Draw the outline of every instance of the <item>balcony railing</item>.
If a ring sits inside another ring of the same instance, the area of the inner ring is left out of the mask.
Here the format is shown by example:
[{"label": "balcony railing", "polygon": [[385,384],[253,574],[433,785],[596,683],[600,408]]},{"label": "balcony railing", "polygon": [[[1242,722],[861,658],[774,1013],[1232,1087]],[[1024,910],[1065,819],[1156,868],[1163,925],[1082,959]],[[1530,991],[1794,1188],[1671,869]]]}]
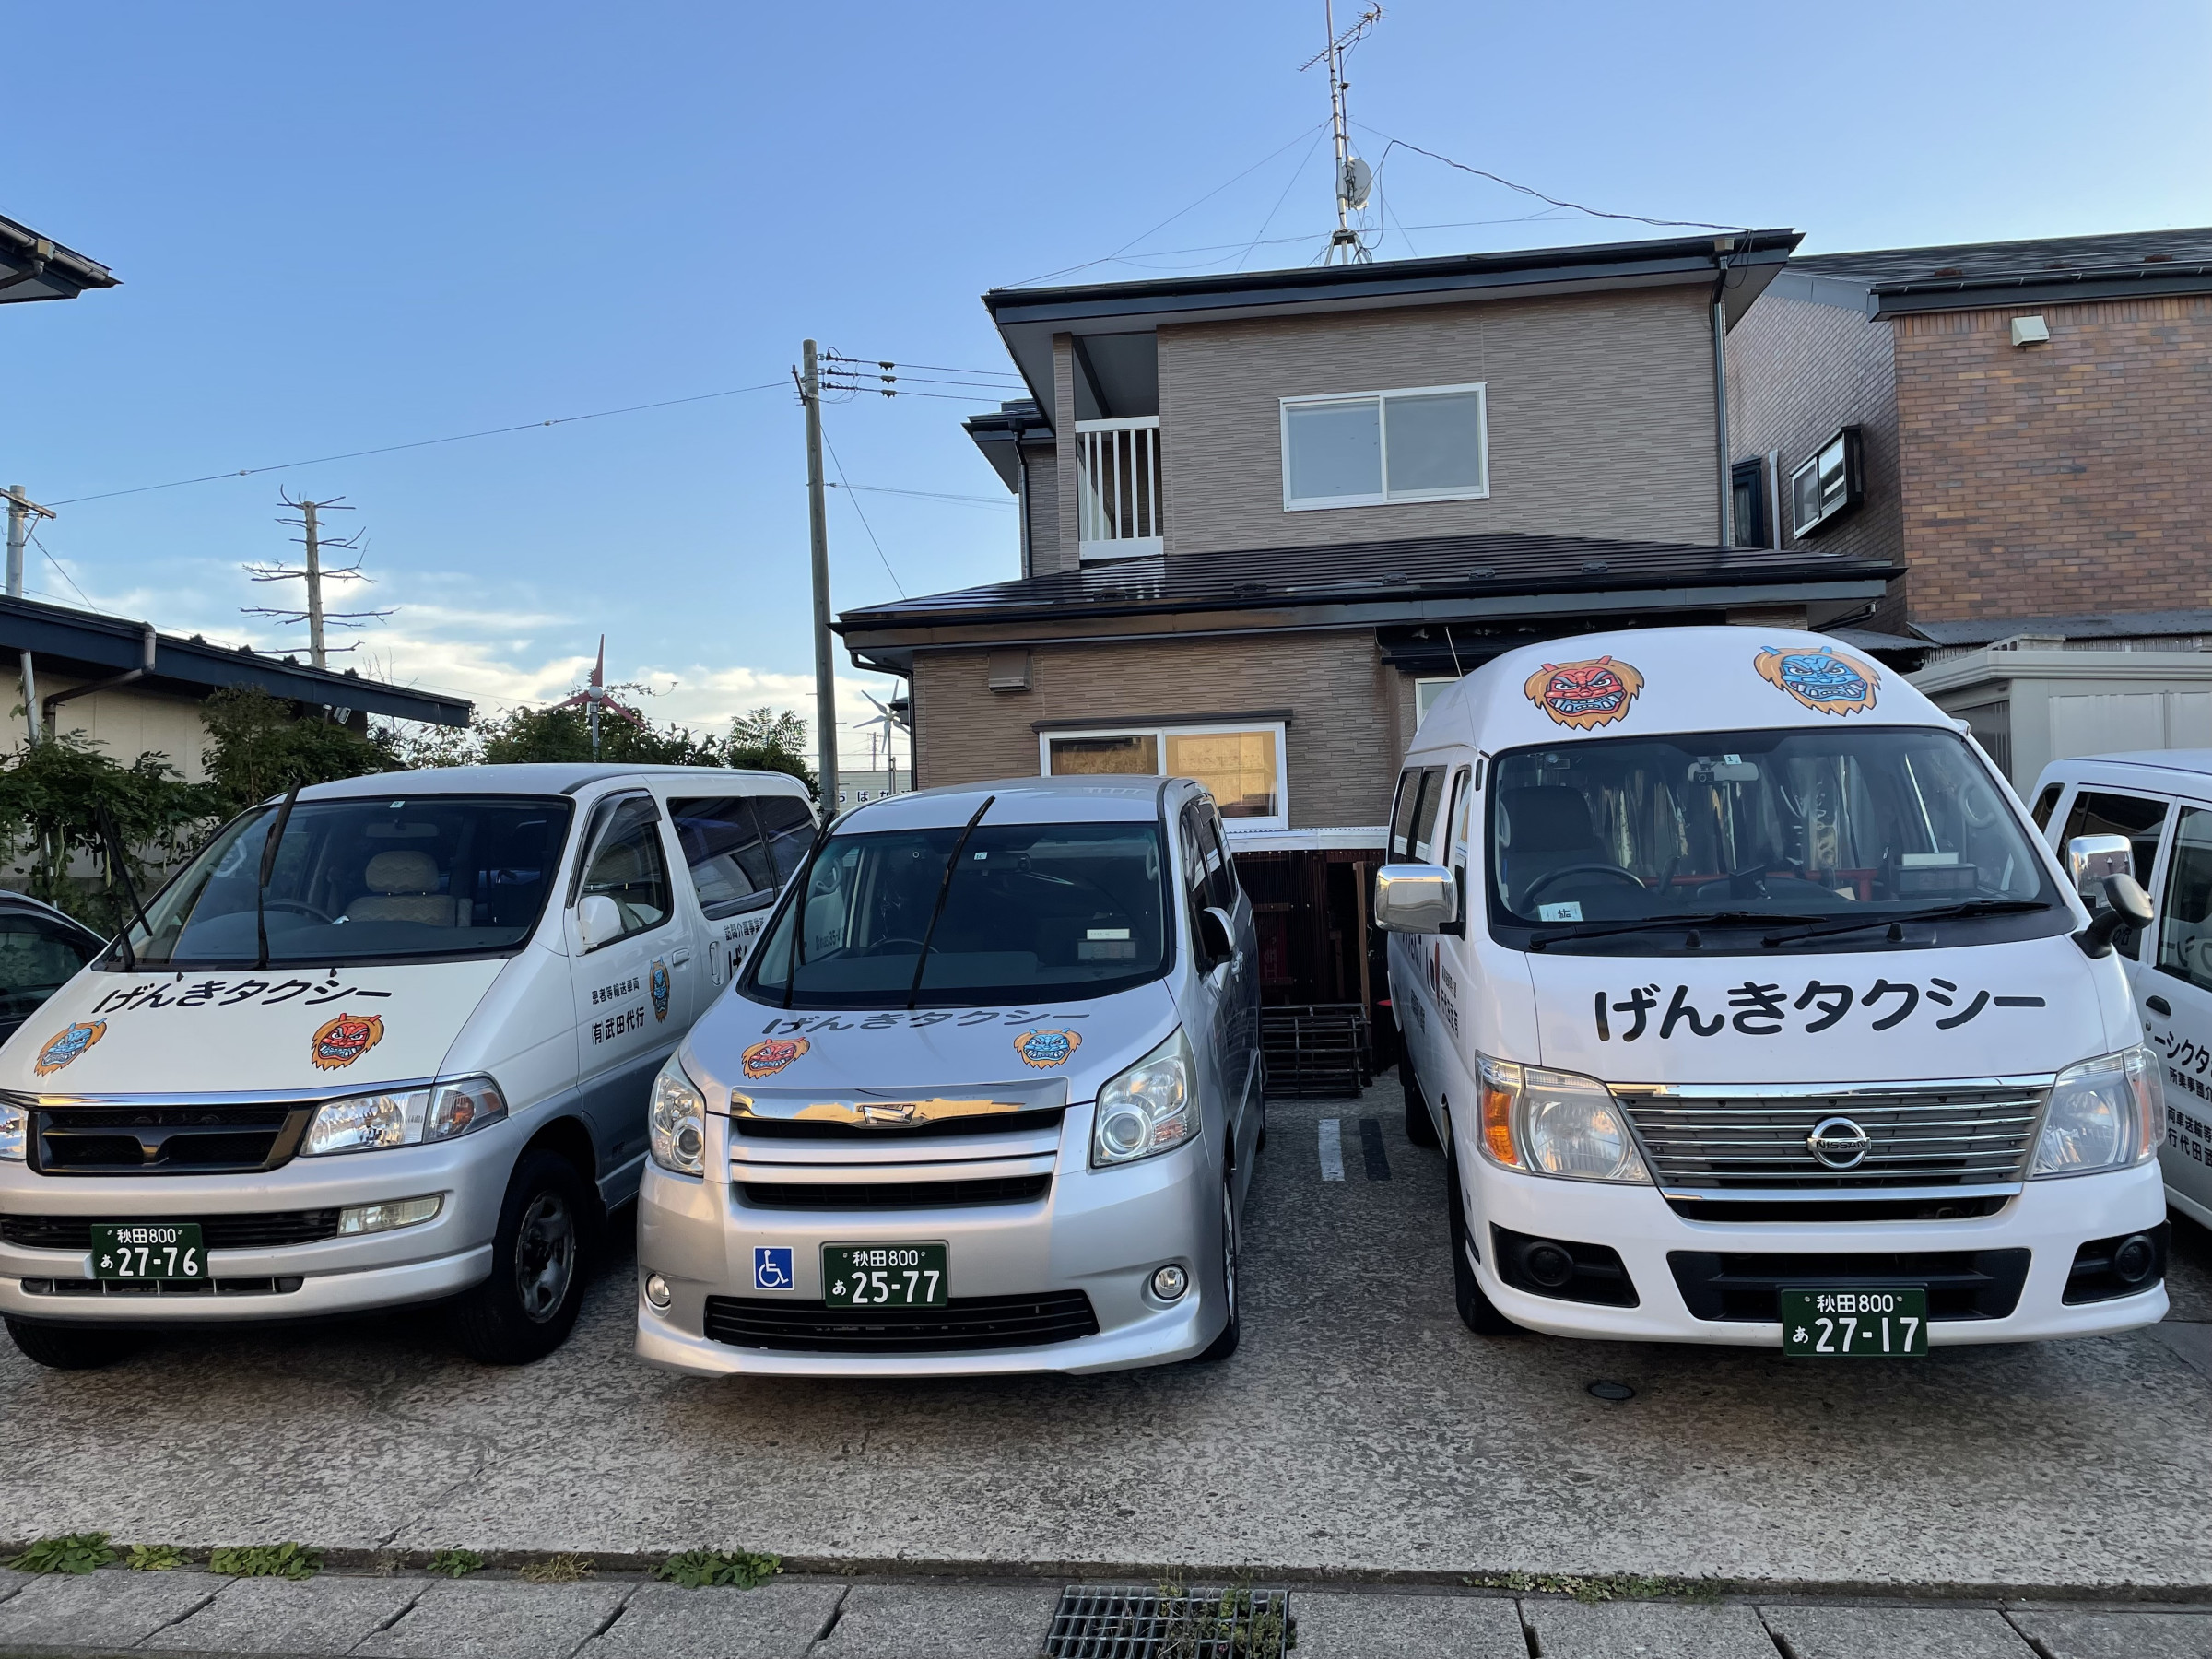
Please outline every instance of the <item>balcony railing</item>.
[{"label": "balcony railing", "polygon": [[1080,558],[1086,560],[1157,554],[1164,551],[1159,417],[1147,416],[1077,422]]}]

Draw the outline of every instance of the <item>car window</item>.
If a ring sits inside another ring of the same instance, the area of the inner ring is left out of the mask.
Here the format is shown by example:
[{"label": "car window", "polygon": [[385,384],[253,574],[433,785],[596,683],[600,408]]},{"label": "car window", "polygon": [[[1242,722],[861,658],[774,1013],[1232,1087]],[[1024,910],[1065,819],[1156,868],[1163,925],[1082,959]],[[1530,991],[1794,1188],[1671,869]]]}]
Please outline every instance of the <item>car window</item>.
[{"label": "car window", "polygon": [[659,832],[658,812],[649,796],[634,795],[618,800],[604,823],[588,857],[577,898],[601,894],[614,900],[622,918],[621,938],[662,925],[673,913],[669,878]]},{"label": "car window", "polygon": [[788,881],[804,861],[817,831],[816,820],[805,801],[792,794],[773,794],[751,797],[765,834],[777,886]]},{"label": "car window", "polygon": [[1464,874],[1466,863],[1470,807],[1473,796],[1468,769],[1461,767],[1454,775],[1452,807],[1447,821],[1444,852],[1451,868]]},{"label": "car window", "polygon": [[2163,900],[2158,908],[2157,970],[2212,991],[2212,811],[2190,806],[2183,810],[2177,823]]},{"label": "car window", "polygon": [[[2163,801],[2122,793],[2083,791],[2077,794],[2068,812],[2060,845],[2062,855],[2065,843],[2079,835],[2119,834],[2130,839],[2135,878],[2149,891],[2159,842],[2169,808]],[[2114,947],[2132,959],[2140,957],[2139,929],[2123,928],[2113,937]],[[2082,895],[2093,912],[2106,908],[2101,893]]]},{"label": "car window", "polygon": [[710,918],[718,918],[768,903],[780,885],[752,798],[744,796],[670,799],[669,813],[703,912]]},{"label": "car window", "polygon": [[1407,771],[1401,775],[1393,811],[1389,851],[1393,858],[1403,860],[1408,856],[1410,825],[1418,798],[1422,772],[1418,769]]},{"label": "car window", "polygon": [[1203,808],[1201,828],[1207,869],[1208,903],[1227,911],[1233,911],[1238,889],[1232,857],[1228,850],[1220,818],[1210,803]]},{"label": "car window", "polygon": [[1184,881],[1187,902],[1194,928],[1196,913],[1212,902],[1208,893],[1208,877],[1202,814],[1196,802],[1183,806],[1178,819],[1179,834],[1184,867]]},{"label": "car window", "polygon": [[2052,816],[2063,793],[2064,784],[2054,782],[2046,786],[2040,794],[2031,810],[2032,818],[2039,830],[2047,829]]},{"label": "car window", "polygon": [[1410,836],[1412,860],[1416,863],[1433,864],[1437,862],[1436,828],[1441,816],[1443,773],[1440,768],[1430,768],[1423,771],[1420,800],[1415,811]]},{"label": "car window", "polygon": [[31,912],[0,912],[0,1021],[19,1020],[27,1017],[78,971],[100,947],[86,934],[59,921]]}]

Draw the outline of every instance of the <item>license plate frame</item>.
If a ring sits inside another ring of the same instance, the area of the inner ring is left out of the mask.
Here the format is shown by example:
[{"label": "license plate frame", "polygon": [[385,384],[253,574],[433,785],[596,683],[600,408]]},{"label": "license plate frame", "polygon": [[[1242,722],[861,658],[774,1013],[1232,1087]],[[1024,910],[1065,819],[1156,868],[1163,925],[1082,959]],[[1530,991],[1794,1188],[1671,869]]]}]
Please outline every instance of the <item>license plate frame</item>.
[{"label": "license plate frame", "polygon": [[1927,1288],[1924,1286],[1819,1287],[1782,1287],[1779,1291],[1783,1352],[1790,1357],[1822,1359],[1900,1358],[1924,1357],[1928,1351]]},{"label": "license plate frame", "polygon": [[100,1280],[138,1282],[197,1282],[210,1278],[201,1225],[194,1222],[94,1222],[90,1227],[93,1277]]},{"label": "license plate frame", "polygon": [[823,1300],[827,1306],[862,1311],[881,1309],[943,1308],[949,1300],[949,1245],[944,1241],[897,1241],[859,1243],[825,1243],[821,1247]]}]

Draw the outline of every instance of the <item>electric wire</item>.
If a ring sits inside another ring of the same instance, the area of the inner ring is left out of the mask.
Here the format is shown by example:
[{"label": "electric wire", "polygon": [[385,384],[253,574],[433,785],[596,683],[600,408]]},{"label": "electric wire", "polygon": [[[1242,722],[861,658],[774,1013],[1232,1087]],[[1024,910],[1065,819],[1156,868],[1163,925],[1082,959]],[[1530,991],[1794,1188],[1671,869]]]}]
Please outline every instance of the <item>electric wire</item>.
[{"label": "electric wire", "polygon": [[1324,123],[1322,130],[1315,133],[1313,138],[1253,240],[1237,256],[1234,262],[1234,268],[1241,269],[1244,261],[1260,244],[1268,228],[1306,171],[1322,138],[1326,135],[1328,124]]},{"label": "electric wire", "polygon": [[84,593],[67,571],[45,546],[35,528],[29,530],[29,538],[68,585],[88,610],[98,609]]},{"label": "electric wire", "polygon": [[1743,231],[1749,227],[1653,218],[1648,216],[1601,210],[1560,198],[1390,135],[1363,122],[1350,124],[1386,140],[1386,147],[1376,166],[1378,171],[1394,148],[1405,148],[1562,209],[1582,213],[1590,217],[1645,224],[1657,228],[1689,228]]},{"label": "electric wire", "polygon": [[825,425],[822,429],[823,442],[839,475],[839,482],[847,489],[847,495],[884,568],[902,599],[908,596],[891,566],[857,499],[853,498],[843,468]]},{"label": "electric wire", "polygon": [[892,487],[853,485],[840,481],[830,486],[865,493],[876,493],[932,500],[980,505],[1010,510],[1017,504],[1010,499],[919,490]]}]

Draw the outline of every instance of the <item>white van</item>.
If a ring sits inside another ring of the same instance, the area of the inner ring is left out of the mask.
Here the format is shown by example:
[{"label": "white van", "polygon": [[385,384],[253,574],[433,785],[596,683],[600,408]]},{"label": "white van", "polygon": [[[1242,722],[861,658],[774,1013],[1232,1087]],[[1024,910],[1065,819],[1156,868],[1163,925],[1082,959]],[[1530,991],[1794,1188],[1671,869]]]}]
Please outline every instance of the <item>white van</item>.
[{"label": "white van", "polygon": [[2167,1110],[2161,1164],[2170,1203],[2195,1221],[2212,1227],[2212,750],[2167,750],[2061,760],[2044,769],[2034,794],[2034,818],[2047,834],[2074,838],[2102,835],[2125,837],[2136,877],[2153,897],[2154,923],[2146,930],[2124,928],[2114,936],[2137,1005],[2143,1032],[2162,1070]]},{"label": "white van", "polygon": [[60,1369],[105,1363],[144,1325],[301,1317],[453,1298],[462,1346],[486,1362],[523,1363],[558,1347],[574,1321],[583,1282],[578,1262],[610,1209],[634,1197],[645,1155],[647,1095],[655,1072],[758,935],[776,891],[811,845],[816,820],[802,784],[782,774],[701,769],[520,765],[410,771],[316,785],[260,805],[226,826],[114,942],[0,1050],[0,1312],[24,1354]]},{"label": "white van", "polygon": [[2075,848],[2120,908],[2093,922],[2001,776],[1943,713],[1902,680],[1818,635],[1709,627],[1593,635],[1507,653],[1441,696],[1417,734],[1399,784],[1374,909],[1390,937],[1390,984],[1405,1043],[1408,1134],[1447,1148],[1458,1307],[1473,1329],[1772,1347],[1808,1356],[1923,1353],[1927,1347],[2102,1334],[2154,1323],[2166,1312],[2164,1201],[2153,1159],[2165,1131],[2158,1065],[2142,1037],[2111,935],[2147,903],[2109,841]]}]

